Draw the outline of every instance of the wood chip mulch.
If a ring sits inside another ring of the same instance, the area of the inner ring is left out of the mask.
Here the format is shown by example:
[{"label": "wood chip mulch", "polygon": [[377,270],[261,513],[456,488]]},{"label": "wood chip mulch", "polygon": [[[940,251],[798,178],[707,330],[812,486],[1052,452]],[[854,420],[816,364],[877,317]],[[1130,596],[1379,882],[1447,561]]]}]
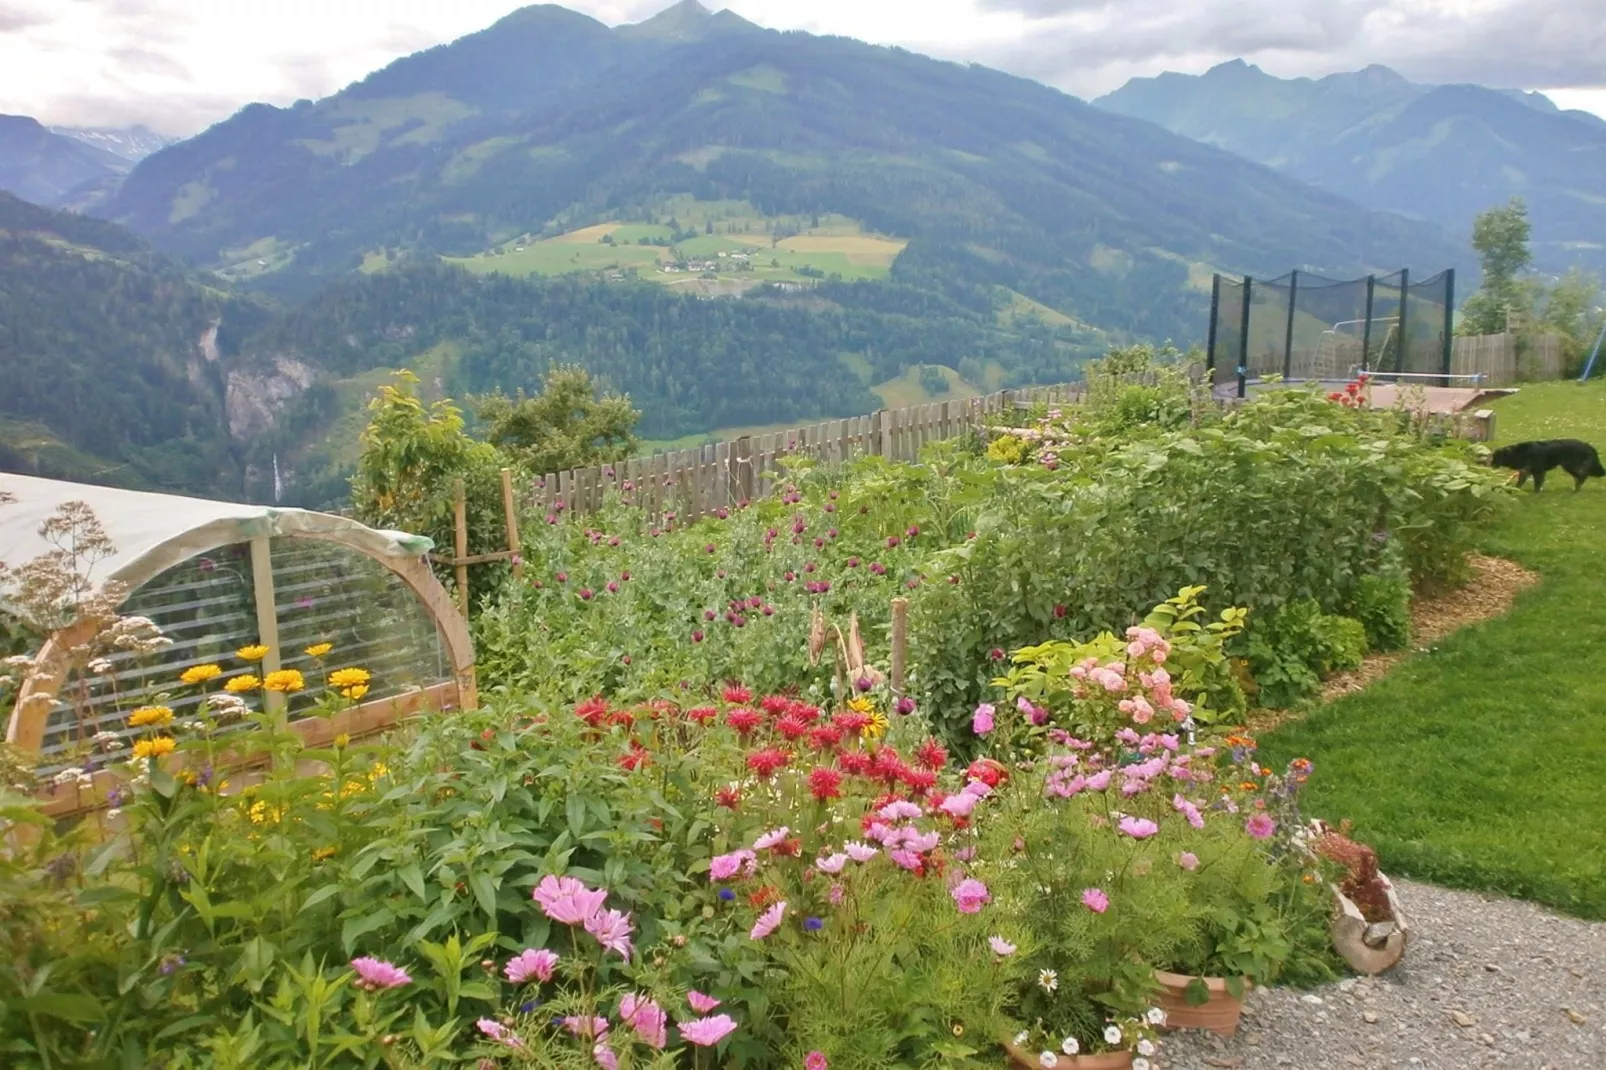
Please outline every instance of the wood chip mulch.
[{"label": "wood chip mulch", "polygon": [[[1539,575],[1514,561],[1474,553],[1467,558],[1472,578],[1462,587],[1415,599],[1412,606],[1413,650],[1369,655],[1358,669],[1339,673],[1324,681],[1320,701],[1324,703],[1361,690],[1380,680],[1410,653],[1425,652],[1458,629],[1489,620],[1508,612],[1520,593],[1540,581]],[[1252,710],[1246,727],[1253,733],[1264,732],[1304,715],[1298,711]]]}]

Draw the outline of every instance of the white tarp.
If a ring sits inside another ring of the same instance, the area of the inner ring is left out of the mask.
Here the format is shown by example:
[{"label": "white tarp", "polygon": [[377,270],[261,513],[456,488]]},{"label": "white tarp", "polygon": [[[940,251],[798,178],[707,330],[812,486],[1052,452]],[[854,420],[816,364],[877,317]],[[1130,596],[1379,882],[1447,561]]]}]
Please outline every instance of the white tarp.
[{"label": "white tarp", "polygon": [[[0,491],[16,500],[7,504],[0,496],[0,561],[14,568],[56,548],[39,535],[42,525],[66,502],[81,501],[88,505],[110,538],[115,552],[95,563],[89,577],[97,586],[111,579],[125,579],[130,574],[151,575],[216,546],[267,536],[336,533],[376,557],[420,557],[433,549],[433,541],[423,536],[371,529],[355,521],[331,514],[119,489],[0,473]],[[0,589],[0,610],[17,613],[5,590]]]}]

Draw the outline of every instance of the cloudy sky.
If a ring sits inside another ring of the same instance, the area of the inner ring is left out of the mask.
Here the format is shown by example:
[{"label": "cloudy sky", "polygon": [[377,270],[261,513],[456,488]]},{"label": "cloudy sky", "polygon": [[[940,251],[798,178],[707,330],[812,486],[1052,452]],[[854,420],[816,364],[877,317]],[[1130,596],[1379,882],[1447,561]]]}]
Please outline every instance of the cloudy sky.
[{"label": "cloudy sky", "polygon": [[[761,26],[846,35],[950,58],[983,62],[1090,97],[1115,88],[1130,77],[1172,70],[1199,72],[1222,60],[1241,56],[1277,75],[1320,75],[1382,62],[1421,82],[1463,81],[1546,90],[1560,104],[1606,114],[1606,0],[1133,0],[703,0],[711,8],[726,6]],[[0,113],[29,114],[51,124],[114,125],[143,122],[172,135],[192,133],[254,100],[280,104],[327,95],[392,59],[483,27],[522,4],[517,0],[0,0]],[[636,21],[666,6],[669,0],[567,0],[566,5],[610,23]]]}]

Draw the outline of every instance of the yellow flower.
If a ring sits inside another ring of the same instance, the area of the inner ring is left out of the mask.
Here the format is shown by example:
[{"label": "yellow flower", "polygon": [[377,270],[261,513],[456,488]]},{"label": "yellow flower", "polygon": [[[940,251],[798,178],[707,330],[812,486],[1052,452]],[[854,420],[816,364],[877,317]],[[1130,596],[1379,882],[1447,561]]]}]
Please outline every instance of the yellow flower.
[{"label": "yellow flower", "polygon": [[348,780],[342,786],[340,793],[340,798],[348,798],[361,792],[369,786],[358,780]]},{"label": "yellow flower", "polygon": [[875,704],[873,700],[867,696],[859,696],[857,695],[847,700],[847,706],[855,712],[863,714],[873,713],[875,710]]},{"label": "yellow flower", "polygon": [[324,642],[307,647],[304,652],[308,656],[314,658],[320,658],[328,654],[332,649],[332,643]]},{"label": "yellow flower", "polygon": [[312,852],[312,858],[316,861],[322,861],[332,857],[337,853],[337,848],[332,846],[327,846],[316,849]]},{"label": "yellow flower", "polygon": [[236,652],[237,657],[245,661],[252,662],[259,661],[266,656],[269,651],[267,645],[253,644],[239,648]]},{"label": "yellow flower", "polygon": [[229,679],[225,685],[225,690],[231,693],[242,693],[256,690],[262,686],[262,682],[254,674],[243,674]]},{"label": "yellow flower", "polygon": [[191,667],[182,673],[180,678],[183,683],[190,685],[204,684],[216,678],[222,674],[222,670],[217,664],[204,664]]},{"label": "yellow flower", "polygon": [[284,814],[284,808],[271,806],[264,801],[259,800],[251,804],[248,810],[248,816],[253,824],[277,824]]},{"label": "yellow flower", "polygon": [[176,746],[175,740],[171,737],[162,736],[149,739],[136,741],[133,748],[134,757],[142,759],[146,758],[159,757],[173,752]]},{"label": "yellow flower", "polygon": [[329,677],[329,686],[336,688],[345,688],[368,684],[371,679],[371,675],[366,669],[358,668],[344,668],[333,671]]},{"label": "yellow flower", "polygon": [[335,736],[333,740],[334,747],[338,749],[342,749],[350,744],[350,736],[346,733],[340,733]]},{"label": "yellow flower", "polygon": [[346,698],[353,701],[361,700],[369,691],[368,685],[364,684],[359,684],[342,689],[341,694]]},{"label": "yellow flower", "polygon": [[149,727],[166,725],[173,720],[173,713],[171,709],[165,706],[149,706],[134,710],[127,722],[132,727]]},{"label": "yellow flower", "polygon": [[303,677],[299,670],[289,669],[282,669],[268,674],[262,684],[263,688],[268,691],[279,692],[294,692],[303,690],[305,685]]},{"label": "yellow flower", "polygon": [[861,737],[865,739],[877,739],[884,735],[888,729],[889,725],[888,719],[881,711],[872,708],[868,713],[870,720],[861,731]]},{"label": "yellow flower", "polygon": [[367,776],[371,785],[388,774],[388,766],[381,762],[373,764]]}]

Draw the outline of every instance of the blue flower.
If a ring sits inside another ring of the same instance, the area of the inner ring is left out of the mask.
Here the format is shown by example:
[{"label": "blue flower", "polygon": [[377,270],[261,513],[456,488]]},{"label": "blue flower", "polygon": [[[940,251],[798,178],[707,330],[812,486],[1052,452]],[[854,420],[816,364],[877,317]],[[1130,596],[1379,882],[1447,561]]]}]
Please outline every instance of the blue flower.
[{"label": "blue flower", "polygon": [[803,925],[804,929],[809,932],[816,932],[823,928],[824,923],[820,918],[811,916],[805,919]]},{"label": "blue flower", "polygon": [[720,899],[727,902],[734,900],[735,896],[735,892],[728,888],[721,888],[718,894]]},{"label": "blue flower", "polygon": [[527,1014],[531,1013],[541,1005],[541,1001],[537,1000],[531,1000],[520,1005],[520,1013]]}]

